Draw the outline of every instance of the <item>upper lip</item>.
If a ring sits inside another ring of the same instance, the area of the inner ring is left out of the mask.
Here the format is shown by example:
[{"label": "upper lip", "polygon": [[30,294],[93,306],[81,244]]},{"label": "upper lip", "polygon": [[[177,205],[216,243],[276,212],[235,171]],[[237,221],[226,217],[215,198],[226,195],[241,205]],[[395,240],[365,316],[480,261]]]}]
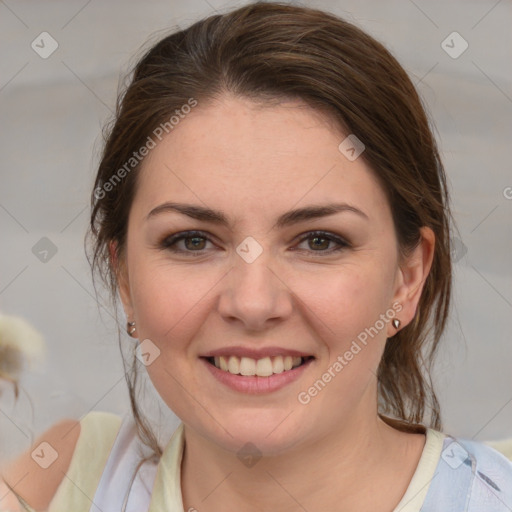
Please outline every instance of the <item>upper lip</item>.
[{"label": "upper lip", "polygon": [[267,347],[259,349],[249,348],[238,346],[231,346],[210,351],[202,355],[201,357],[218,357],[222,356],[227,357],[231,356],[246,357],[258,360],[267,357],[281,356],[304,357],[314,356],[306,352],[280,347]]}]

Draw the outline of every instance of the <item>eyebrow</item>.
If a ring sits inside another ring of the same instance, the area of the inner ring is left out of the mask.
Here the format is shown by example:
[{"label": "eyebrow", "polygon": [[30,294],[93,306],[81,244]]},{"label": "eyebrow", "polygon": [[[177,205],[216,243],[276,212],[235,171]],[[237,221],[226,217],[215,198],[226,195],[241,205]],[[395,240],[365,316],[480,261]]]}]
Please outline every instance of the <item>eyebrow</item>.
[{"label": "eyebrow", "polygon": [[[361,210],[347,203],[333,203],[324,205],[313,205],[289,211],[279,216],[274,226],[279,229],[297,224],[301,222],[329,216],[341,212],[352,212],[363,218],[369,220],[369,217]],[[159,214],[167,212],[176,212],[187,216],[197,220],[225,226],[230,226],[229,220],[225,213],[201,206],[181,203],[170,202],[166,202],[151,210],[145,219],[147,220]]]}]

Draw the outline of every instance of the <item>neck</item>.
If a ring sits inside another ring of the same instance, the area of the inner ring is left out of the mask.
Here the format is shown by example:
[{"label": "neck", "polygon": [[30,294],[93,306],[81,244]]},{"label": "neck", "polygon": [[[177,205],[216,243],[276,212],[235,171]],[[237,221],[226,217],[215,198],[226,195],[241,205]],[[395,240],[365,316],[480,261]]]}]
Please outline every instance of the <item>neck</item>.
[{"label": "neck", "polygon": [[244,466],[235,453],[223,451],[215,444],[185,427],[185,448],[182,461],[182,490],[184,510],[193,510],[215,512],[240,509],[248,512],[275,509],[285,512],[294,512],[301,508],[307,510],[342,510],[346,511],[377,510],[393,510],[405,492],[421,456],[426,436],[419,434],[409,434],[396,430],[381,420],[376,413],[363,418],[355,414],[343,427],[334,426],[327,435],[307,443],[298,444],[294,449],[277,456],[263,457],[251,467]]}]

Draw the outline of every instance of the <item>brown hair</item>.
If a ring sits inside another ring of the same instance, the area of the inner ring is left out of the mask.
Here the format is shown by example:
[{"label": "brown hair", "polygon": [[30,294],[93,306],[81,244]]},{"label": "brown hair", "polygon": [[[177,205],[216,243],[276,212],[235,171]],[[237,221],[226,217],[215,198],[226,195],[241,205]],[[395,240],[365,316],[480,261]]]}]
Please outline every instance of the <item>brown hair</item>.
[{"label": "brown hair", "polygon": [[[431,366],[448,316],[451,291],[450,222],[449,200],[444,171],[433,135],[419,96],[405,71],[383,45],[352,24],[320,10],[281,3],[256,2],[227,13],[206,18],[157,42],[136,64],[130,84],[118,100],[115,117],[109,128],[91,199],[90,235],[93,239],[93,252],[89,260],[108,287],[116,304],[117,285],[115,271],[109,259],[109,242],[117,241],[117,258],[124,256],[128,216],[136,188],[138,163],[107,191],[106,185],[156,129],[193,97],[200,105],[227,92],[254,100],[299,99],[330,116],[346,134],[354,134],[366,145],[362,156],[375,173],[388,196],[402,257],[420,242],[420,227],[429,226],[437,237],[432,266],[425,283],[415,319],[388,341],[378,370],[379,412],[395,416],[384,420],[403,430],[415,432],[421,422],[441,431],[439,404],[430,377]],[[162,451],[137,406],[135,390],[137,372],[135,355],[131,375],[127,373],[132,409],[141,437],[160,456]],[[431,410],[430,419],[425,419],[427,408]]]}]

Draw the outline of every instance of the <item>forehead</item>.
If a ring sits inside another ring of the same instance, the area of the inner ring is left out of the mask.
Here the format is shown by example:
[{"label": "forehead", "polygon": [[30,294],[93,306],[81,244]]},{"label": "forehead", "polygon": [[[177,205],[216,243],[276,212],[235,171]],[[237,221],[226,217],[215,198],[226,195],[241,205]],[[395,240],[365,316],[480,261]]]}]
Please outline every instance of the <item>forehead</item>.
[{"label": "forehead", "polygon": [[178,123],[148,154],[140,171],[133,209],[146,214],[158,204],[172,200],[211,206],[222,210],[238,219],[256,215],[260,218],[276,215],[297,206],[345,201],[357,204],[371,216],[378,217],[388,213],[388,206],[383,192],[376,178],[362,158],[350,162],[337,148],[345,136],[330,118],[306,105],[297,101],[280,104],[264,105],[246,99],[227,96],[216,102],[197,106]]}]

